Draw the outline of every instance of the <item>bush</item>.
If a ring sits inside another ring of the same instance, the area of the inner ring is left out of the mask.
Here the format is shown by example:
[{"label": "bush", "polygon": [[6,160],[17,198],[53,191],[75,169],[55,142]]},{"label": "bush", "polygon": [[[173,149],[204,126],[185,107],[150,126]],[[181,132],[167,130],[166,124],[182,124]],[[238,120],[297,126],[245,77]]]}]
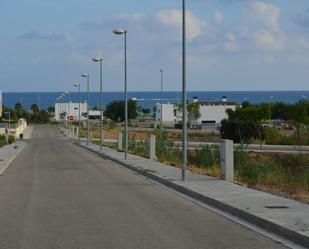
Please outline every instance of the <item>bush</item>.
[{"label": "bush", "polygon": [[221,126],[220,130],[221,136],[224,139],[228,139],[232,140],[236,143],[248,143],[253,139],[258,139],[260,140],[264,138],[264,129],[261,124],[261,123],[248,121],[226,120],[226,119],[221,122]]},{"label": "bush", "polygon": [[189,163],[198,167],[205,168],[211,168],[220,165],[220,153],[218,147],[219,146],[213,146],[205,145],[207,146],[202,146],[199,148],[195,149],[195,153],[189,153]]},{"label": "bush", "polygon": [[129,147],[128,149],[134,153],[132,154],[135,154],[139,156],[148,157],[149,155],[149,142],[148,140],[144,141],[136,141],[134,136],[130,138],[129,139]]},{"label": "bush", "polygon": [[156,155],[159,161],[164,162],[168,162],[172,165],[180,165],[180,154],[179,150],[175,147],[173,142],[168,140],[168,133],[163,129],[158,128],[155,130],[156,140]]},{"label": "bush", "polygon": [[5,146],[5,145],[14,143],[15,139],[13,136],[9,136],[8,143],[6,141],[6,137],[3,135],[1,135],[0,138],[0,147]]},{"label": "bush", "polygon": [[[119,101],[114,101],[108,104],[106,108],[106,112],[103,114],[107,117],[112,120],[116,122],[120,122],[124,121],[124,115],[125,105],[125,101],[121,100]],[[135,119],[137,116],[137,106],[136,101],[130,100],[128,102],[128,118],[131,119]]]}]

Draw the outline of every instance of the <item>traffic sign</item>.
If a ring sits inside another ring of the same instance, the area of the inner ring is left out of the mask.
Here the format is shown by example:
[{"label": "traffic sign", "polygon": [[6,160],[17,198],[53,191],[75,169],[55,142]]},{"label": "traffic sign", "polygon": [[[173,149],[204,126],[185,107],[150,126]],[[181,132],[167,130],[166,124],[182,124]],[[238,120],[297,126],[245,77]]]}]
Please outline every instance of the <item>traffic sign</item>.
[{"label": "traffic sign", "polygon": [[75,116],[71,115],[70,117],[69,115],[69,120],[72,121],[73,121],[75,120]]}]

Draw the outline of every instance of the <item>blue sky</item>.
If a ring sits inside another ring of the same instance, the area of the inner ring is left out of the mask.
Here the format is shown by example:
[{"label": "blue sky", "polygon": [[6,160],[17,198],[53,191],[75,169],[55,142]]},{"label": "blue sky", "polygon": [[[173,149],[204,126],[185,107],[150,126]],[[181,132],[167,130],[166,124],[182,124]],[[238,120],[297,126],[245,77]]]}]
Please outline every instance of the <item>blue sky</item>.
[{"label": "blue sky", "polygon": [[[128,49],[129,91],[160,90],[160,68],[165,69],[165,90],[181,90],[181,0],[125,0],[29,0],[25,1],[11,0],[1,0],[0,7],[0,72],[0,83],[2,91],[71,91],[75,82],[85,83],[80,74],[85,71],[91,73],[91,90],[98,90],[98,66],[90,62],[93,56],[104,56],[104,91],[123,91],[123,42],[121,37],[113,35],[112,30],[117,27],[125,27],[128,31]],[[188,89],[205,91],[226,90],[309,90],[309,0],[187,0],[188,4]]]}]

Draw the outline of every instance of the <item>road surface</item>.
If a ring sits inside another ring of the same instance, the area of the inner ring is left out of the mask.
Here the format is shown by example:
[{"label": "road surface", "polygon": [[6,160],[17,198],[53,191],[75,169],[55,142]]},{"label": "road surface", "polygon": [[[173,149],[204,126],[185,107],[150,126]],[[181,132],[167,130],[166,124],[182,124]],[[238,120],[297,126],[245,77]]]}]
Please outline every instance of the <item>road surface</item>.
[{"label": "road surface", "polygon": [[7,249],[167,249],[171,248],[180,249],[224,248],[247,249],[277,249],[286,247],[183,198],[126,169],[121,168],[114,163],[103,159],[66,141],[55,127],[49,126],[37,126],[34,130],[32,138],[25,150],[19,155],[0,179],[0,249]]}]

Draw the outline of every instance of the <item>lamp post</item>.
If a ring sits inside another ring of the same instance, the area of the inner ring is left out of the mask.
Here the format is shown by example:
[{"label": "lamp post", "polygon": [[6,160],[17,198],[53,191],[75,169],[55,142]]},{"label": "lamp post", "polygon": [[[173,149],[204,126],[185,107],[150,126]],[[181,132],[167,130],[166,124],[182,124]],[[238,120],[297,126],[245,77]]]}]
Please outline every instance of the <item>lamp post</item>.
[{"label": "lamp post", "polygon": [[93,62],[98,63],[100,63],[100,150],[102,150],[102,146],[104,142],[103,131],[103,98],[103,86],[102,71],[102,63],[103,59],[101,58],[92,58]]},{"label": "lamp post", "polygon": [[61,99],[63,99],[61,102],[61,108],[62,118],[61,119],[63,120],[62,124],[65,129],[65,122],[64,117],[65,107],[64,109],[65,105],[64,107],[65,101],[65,99],[64,99],[65,95],[63,94],[60,95]]},{"label": "lamp post", "polygon": [[87,78],[87,146],[89,146],[89,137],[90,133],[89,120],[89,74],[87,73],[85,73],[80,76],[86,78]]},{"label": "lamp post", "polygon": [[187,157],[187,98],[186,77],[186,0],[182,0],[182,103],[182,120],[183,118],[182,127],[182,148],[183,152],[182,165],[182,181],[185,181],[186,177]]},{"label": "lamp post", "polygon": [[161,131],[163,128],[163,69],[160,70],[161,76],[161,118],[160,116],[161,122]]},{"label": "lamp post", "polygon": [[127,30],[121,29],[116,29],[112,32],[117,35],[124,35],[124,82],[125,100],[125,160],[127,160],[128,154],[128,105],[127,86]]},{"label": "lamp post", "polygon": [[[57,115],[57,117],[59,113],[59,121],[61,118],[60,105],[60,101],[62,97],[62,95],[58,96],[56,99],[56,103],[58,107],[56,111],[55,109],[55,115]],[[56,121],[58,121],[57,119]]]},{"label": "lamp post", "polygon": [[67,102],[66,104],[68,109],[66,113],[67,126],[68,134],[69,137],[69,97],[68,99],[69,92],[65,92],[63,93],[65,97],[65,101]]},{"label": "lamp post", "polygon": [[78,133],[78,140],[80,143],[80,131],[81,115],[81,103],[80,88],[80,84],[78,83],[73,85],[75,86],[73,87],[77,87],[78,88],[79,98],[79,111],[78,126],[78,130],[79,128]]}]

